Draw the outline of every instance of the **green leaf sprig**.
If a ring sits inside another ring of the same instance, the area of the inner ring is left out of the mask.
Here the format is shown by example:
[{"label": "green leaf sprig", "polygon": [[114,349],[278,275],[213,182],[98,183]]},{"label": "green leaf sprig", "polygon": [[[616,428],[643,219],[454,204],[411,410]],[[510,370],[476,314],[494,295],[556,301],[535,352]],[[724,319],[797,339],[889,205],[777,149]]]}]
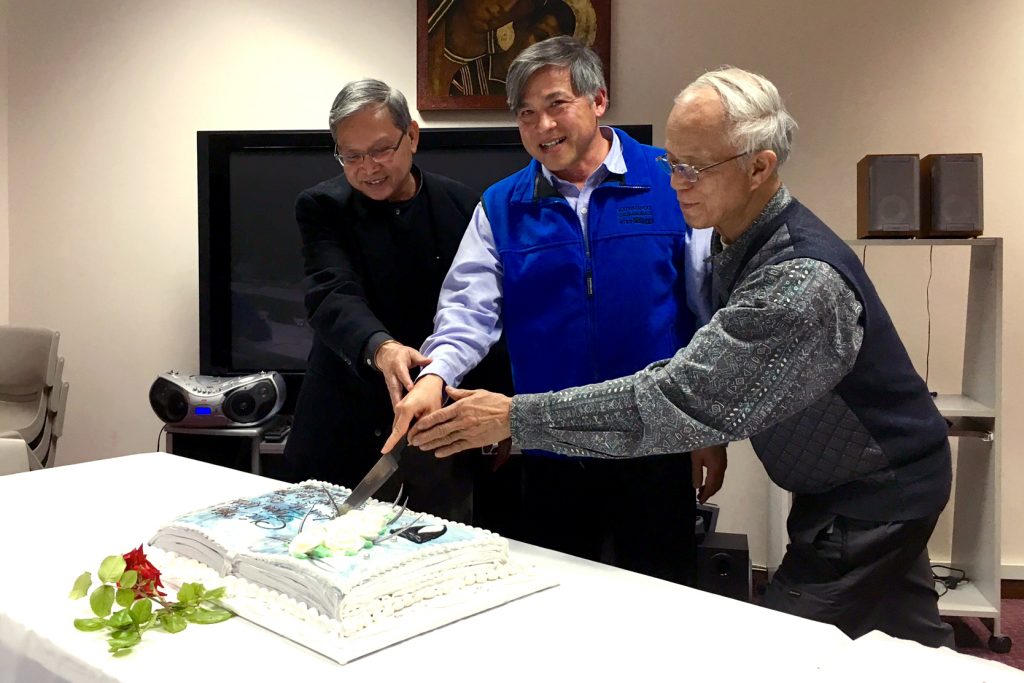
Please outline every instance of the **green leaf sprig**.
[{"label": "green leaf sprig", "polygon": [[[108,556],[102,562],[97,573],[100,583],[89,593],[93,579],[88,571],[77,577],[69,596],[72,600],[88,596],[91,609],[95,617],[74,620],[74,627],[81,631],[97,631],[107,628],[109,651],[116,657],[126,656],[140,642],[144,633],[154,627],[173,634],[183,631],[189,623],[210,624],[221,622],[234,615],[214,602],[225,595],[224,587],[208,590],[200,583],[184,583],[179,590],[176,600],[170,600],[160,591],[159,572],[145,557],[140,548],[123,556]],[[133,560],[140,569],[128,569],[127,557]],[[140,572],[146,577],[140,581]]]}]

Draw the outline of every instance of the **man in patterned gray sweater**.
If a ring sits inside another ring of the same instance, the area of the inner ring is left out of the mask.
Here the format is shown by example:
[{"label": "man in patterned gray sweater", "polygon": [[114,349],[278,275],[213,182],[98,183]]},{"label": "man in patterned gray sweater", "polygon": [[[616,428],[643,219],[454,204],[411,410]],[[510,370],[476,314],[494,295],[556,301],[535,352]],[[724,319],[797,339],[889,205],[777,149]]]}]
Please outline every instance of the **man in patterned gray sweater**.
[{"label": "man in patterned gray sweater", "polygon": [[947,429],[865,271],[852,251],[782,185],[777,168],[787,159],[795,126],[774,85],[754,73],[728,68],[704,74],[680,93],[668,120],[665,164],[687,222],[695,228],[714,227],[712,292],[714,316],[673,359],[656,363],[630,377],[553,393],[507,397],[487,392],[449,390],[457,402],[422,419],[410,433],[410,443],[441,456],[511,437],[518,446],[600,458],[632,457],[680,451],[749,438],[772,480],[795,495],[788,523],[791,544],[763,600],[768,607],[834,624],[853,638],[875,629],[932,646],[952,645],[952,629],[940,620],[926,545],[951,489],[951,465]]}]

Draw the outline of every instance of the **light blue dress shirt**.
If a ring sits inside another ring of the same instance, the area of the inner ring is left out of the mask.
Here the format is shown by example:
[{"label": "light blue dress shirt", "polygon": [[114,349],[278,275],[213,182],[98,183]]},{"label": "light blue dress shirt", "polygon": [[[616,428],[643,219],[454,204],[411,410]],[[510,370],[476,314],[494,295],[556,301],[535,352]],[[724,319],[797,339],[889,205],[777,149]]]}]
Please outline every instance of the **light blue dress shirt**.
[{"label": "light blue dress shirt", "polygon": [[[433,360],[420,374],[438,374],[448,385],[458,386],[465,374],[479,363],[501,336],[502,267],[489,221],[482,205],[478,203],[440,293],[433,334],[425,340],[420,352]],[[685,249],[686,265],[684,273],[688,305],[695,315],[697,327],[705,324],[711,318],[710,285],[710,245],[713,228],[693,230]],[[601,127],[601,134],[611,141],[611,147],[603,162],[587,179],[582,188],[558,178],[544,166],[542,174],[566,200],[576,213],[582,230],[586,231],[590,199],[593,191],[610,173],[625,174],[627,169],[619,140],[610,127]]]}]

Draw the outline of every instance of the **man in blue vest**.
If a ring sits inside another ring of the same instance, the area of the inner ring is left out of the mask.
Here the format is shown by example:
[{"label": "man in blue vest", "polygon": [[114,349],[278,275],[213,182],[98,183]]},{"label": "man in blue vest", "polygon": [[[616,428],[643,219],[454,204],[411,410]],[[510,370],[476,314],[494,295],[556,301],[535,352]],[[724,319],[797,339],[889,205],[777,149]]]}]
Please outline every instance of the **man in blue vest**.
[{"label": "man in blue vest", "polygon": [[[445,386],[457,386],[466,371],[474,367],[504,331],[517,393],[559,390],[635,372],[683,347],[709,312],[705,277],[710,231],[693,233],[683,220],[674,193],[656,164],[661,150],[638,143],[622,131],[598,125],[608,103],[600,60],[593,51],[568,36],[541,41],[523,51],[511,65],[505,89],[525,146],[534,160],[527,167],[489,188],[477,208],[442,290],[433,333],[421,350],[431,360],[408,395],[397,406],[391,446],[414,419],[440,408]],[[569,457],[560,445],[545,446],[546,457],[523,458],[524,539],[540,545],[681,583],[693,582],[694,486],[704,501],[721,487],[726,464],[724,448],[706,448],[690,458],[684,449],[641,460],[591,460]]]},{"label": "man in blue vest", "polygon": [[684,350],[631,376],[550,394],[506,396],[449,389],[457,403],[422,419],[410,432],[410,443],[441,455],[510,437],[523,448],[558,448],[573,454],[600,458],[644,456],[748,438],[773,481],[795,494],[787,526],[791,544],[763,599],[766,606],[836,625],[853,638],[875,629],[932,646],[953,645],[951,628],[940,620],[926,545],[951,489],[951,464],[947,427],[910,359],[884,307],[856,255],[782,184],[777,168],[787,159],[795,126],[774,85],[761,76],[732,67],[704,74],[680,93],[668,120],[665,165],[687,222],[694,227],[715,226],[712,254],[714,315]]}]

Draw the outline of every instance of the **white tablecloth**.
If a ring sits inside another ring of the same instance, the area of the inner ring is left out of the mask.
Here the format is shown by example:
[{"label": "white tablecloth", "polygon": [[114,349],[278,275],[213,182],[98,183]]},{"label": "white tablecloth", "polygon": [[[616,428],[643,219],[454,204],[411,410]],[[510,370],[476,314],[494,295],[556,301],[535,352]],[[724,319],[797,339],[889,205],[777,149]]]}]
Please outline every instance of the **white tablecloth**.
[{"label": "white tablecloth", "polygon": [[855,662],[861,676],[890,670],[886,659],[904,645],[912,649],[921,680],[940,680],[946,656],[962,664],[960,673],[977,671],[977,680],[1018,680],[1012,670],[946,651],[941,656],[909,643],[875,648],[854,643],[834,628],[513,541],[513,554],[556,576],[560,586],[419,636],[343,666],[239,618],[211,626],[192,625],[179,635],[150,631],[129,657],[114,659],[107,653],[102,633],[82,633],[72,627],[73,618],[90,616],[86,600],[71,601],[66,594],[81,571],[95,571],[103,556],[124,552],[146,541],[160,525],[189,510],[224,500],[271,490],[279,482],[162,453],[149,453],[0,477],[0,519],[6,521],[0,573],[0,680],[59,681],[313,681],[322,676],[352,680],[384,679],[393,681],[538,680],[706,680],[833,680]]}]

